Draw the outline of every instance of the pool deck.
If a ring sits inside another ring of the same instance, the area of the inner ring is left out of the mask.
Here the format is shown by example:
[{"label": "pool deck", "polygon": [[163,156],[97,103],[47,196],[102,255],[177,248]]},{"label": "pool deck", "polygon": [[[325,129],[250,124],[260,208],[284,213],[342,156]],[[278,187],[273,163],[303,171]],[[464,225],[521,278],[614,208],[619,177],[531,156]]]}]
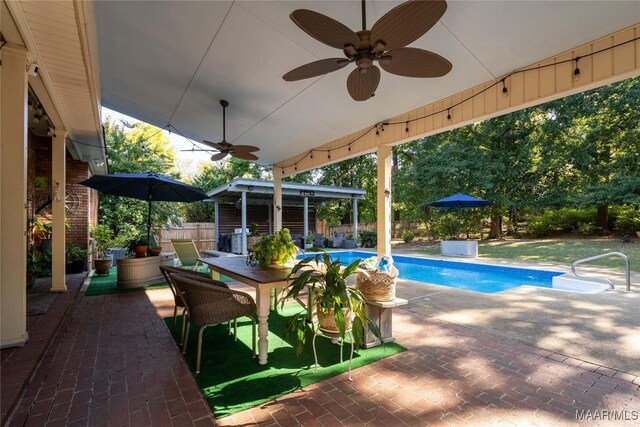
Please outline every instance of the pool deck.
[{"label": "pool deck", "polygon": [[[406,310],[423,316],[492,333],[556,353],[560,353],[573,358],[611,367],[640,376],[640,273],[631,272],[631,292],[625,292],[624,270],[582,265],[579,271],[590,275],[609,278],[614,284],[615,290],[592,295],[573,293],[534,287],[520,287],[493,294],[486,294],[408,280],[399,280],[397,295],[410,301]],[[504,265],[558,271],[570,273],[570,265],[547,262],[525,262],[492,258],[471,259],[431,256],[404,251],[394,251],[394,254],[485,264]]]}]

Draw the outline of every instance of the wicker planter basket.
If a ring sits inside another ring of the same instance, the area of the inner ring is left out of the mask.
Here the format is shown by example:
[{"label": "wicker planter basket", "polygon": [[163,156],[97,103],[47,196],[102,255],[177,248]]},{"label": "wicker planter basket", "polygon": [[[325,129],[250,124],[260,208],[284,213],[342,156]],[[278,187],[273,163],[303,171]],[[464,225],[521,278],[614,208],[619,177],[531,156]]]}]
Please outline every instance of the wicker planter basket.
[{"label": "wicker planter basket", "polygon": [[[338,333],[339,331],[338,327],[335,321],[335,317],[332,309],[329,314],[325,315],[319,307],[317,309],[317,314],[319,326],[320,329],[329,332]],[[345,313],[345,331],[351,329],[353,318],[354,316],[352,311],[348,310]]]},{"label": "wicker planter basket", "polygon": [[392,266],[391,273],[381,272],[358,272],[356,276],[356,287],[364,296],[368,301],[383,302],[395,300],[395,296],[396,282],[398,274],[398,270]]}]

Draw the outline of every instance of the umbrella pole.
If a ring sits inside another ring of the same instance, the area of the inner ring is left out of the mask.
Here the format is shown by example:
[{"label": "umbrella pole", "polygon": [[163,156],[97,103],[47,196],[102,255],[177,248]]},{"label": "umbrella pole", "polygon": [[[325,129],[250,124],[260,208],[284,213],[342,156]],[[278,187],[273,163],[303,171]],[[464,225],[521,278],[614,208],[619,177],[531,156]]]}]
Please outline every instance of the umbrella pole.
[{"label": "umbrella pole", "polygon": [[151,197],[149,197],[148,202],[148,212],[147,231],[147,244],[150,245],[150,239],[151,219]]}]

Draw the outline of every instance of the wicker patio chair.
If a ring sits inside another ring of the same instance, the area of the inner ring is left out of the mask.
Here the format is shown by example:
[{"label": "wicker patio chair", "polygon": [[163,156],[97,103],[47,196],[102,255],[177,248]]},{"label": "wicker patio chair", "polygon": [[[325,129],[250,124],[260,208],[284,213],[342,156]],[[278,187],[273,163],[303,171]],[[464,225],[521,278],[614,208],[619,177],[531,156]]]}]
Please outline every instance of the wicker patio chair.
[{"label": "wicker patio chair", "polygon": [[[196,363],[196,373],[200,372],[202,340],[203,333],[206,327],[218,324],[227,321],[234,320],[245,315],[252,320],[252,356],[256,357],[256,323],[255,319],[256,307],[255,301],[250,295],[243,292],[224,288],[217,286],[212,286],[212,280],[192,277],[180,274],[172,274],[171,277],[176,287],[182,292],[178,294],[183,298],[187,316],[186,318],[187,332],[184,339],[183,351],[185,355],[188,344],[188,330],[191,323],[200,326],[198,337],[198,343]],[[233,339],[237,341],[237,328]]]},{"label": "wicker patio chair", "polygon": [[[176,288],[170,277],[171,274],[180,274],[190,276],[197,278],[211,279],[210,275],[206,273],[178,267],[164,266],[160,266],[160,269],[173,295],[175,304],[173,318],[173,330],[176,326],[178,308],[182,308],[183,325],[184,327],[184,319],[185,309],[183,301],[179,296]],[[228,286],[224,282],[212,280],[213,284],[228,289]]]}]

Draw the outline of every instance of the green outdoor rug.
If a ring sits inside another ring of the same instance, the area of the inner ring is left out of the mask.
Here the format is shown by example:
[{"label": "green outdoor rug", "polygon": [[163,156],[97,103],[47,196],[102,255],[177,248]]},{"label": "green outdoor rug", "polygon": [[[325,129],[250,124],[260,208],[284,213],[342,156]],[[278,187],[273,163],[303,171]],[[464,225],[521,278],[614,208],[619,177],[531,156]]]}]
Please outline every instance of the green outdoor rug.
[{"label": "green outdoor rug", "polygon": [[[89,285],[85,293],[86,296],[93,296],[117,293],[133,292],[140,291],[165,288],[169,286],[164,279],[155,284],[153,284],[142,287],[130,289],[117,289],[117,267],[110,268],[110,274],[107,276],[98,276],[94,274],[91,278]],[[219,280],[226,282],[231,282],[235,280],[228,277],[221,275]]]},{"label": "green outdoor rug", "polygon": [[91,278],[89,285],[85,292],[85,296],[93,296],[117,293],[122,293],[164,288],[168,287],[167,283],[163,280],[157,284],[153,284],[138,288],[128,289],[117,289],[117,267],[110,268],[110,274],[107,276],[98,276],[94,274]]},{"label": "green outdoor rug", "polygon": [[[339,345],[332,344],[329,338],[321,335],[316,338],[319,365],[316,373],[314,369],[314,358],[310,331],[308,334],[304,352],[298,357],[294,350],[295,337],[289,337],[286,342],[282,337],[288,318],[301,310],[298,304],[290,304],[273,312],[269,315],[269,349],[267,365],[262,366],[258,364],[258,358],[251,358],[251,321],[246,317],[238,319],[238,341],[234,342],[232,334],[230,337],[226,323],[206,328],[203,338],[201,372],[195,375],[195,368],[198,333],[199,327],[191,326],[186,359],[199,386],[217,418],[222,418],[259,405],[300,388],[348,371],[350,346],[348,342],[344,342],[343,353],[344,362],[340,363]],[[393,343],[368,349],[360,349],[353,357],[352,370],[406,350],[403,346]],[[179,341],[180,321],[173,337]],[[172,317],[168,317],[164,319],[171,330]]]}]

